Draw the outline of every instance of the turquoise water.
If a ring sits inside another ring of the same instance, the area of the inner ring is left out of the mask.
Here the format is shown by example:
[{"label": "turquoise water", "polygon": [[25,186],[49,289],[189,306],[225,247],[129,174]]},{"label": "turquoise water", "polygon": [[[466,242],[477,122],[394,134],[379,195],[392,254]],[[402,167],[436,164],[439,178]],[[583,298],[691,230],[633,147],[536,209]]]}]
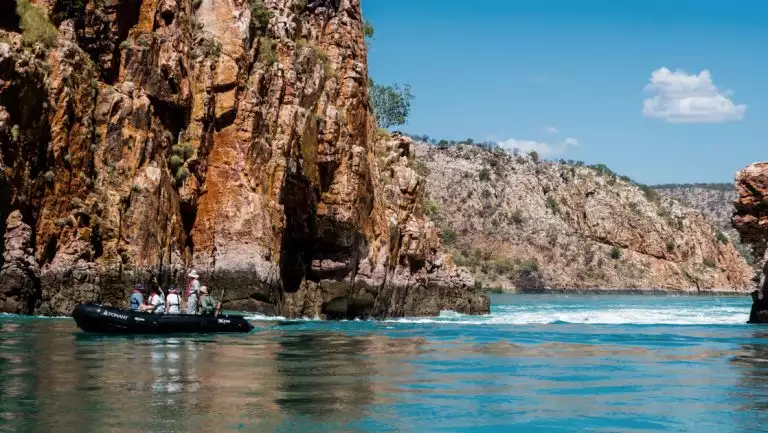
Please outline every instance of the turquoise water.
[{"label": "turquoise water", "polygon": [[250,335],[198,336],[165,338],[93,336],[81,333],[70,319],[0,317],[0,431],[17,432],[233,432],[494,432],[499,431],[564,432],[596,431],[615,432],[735,432],[768,431],[768,328],[745,325],[750,303],[748,298],[587,296],[494,296],[493,314],[486,317],[463,316],[447,312],[437,318],[339,322],[283,321],[252,315],[256,328]]}]

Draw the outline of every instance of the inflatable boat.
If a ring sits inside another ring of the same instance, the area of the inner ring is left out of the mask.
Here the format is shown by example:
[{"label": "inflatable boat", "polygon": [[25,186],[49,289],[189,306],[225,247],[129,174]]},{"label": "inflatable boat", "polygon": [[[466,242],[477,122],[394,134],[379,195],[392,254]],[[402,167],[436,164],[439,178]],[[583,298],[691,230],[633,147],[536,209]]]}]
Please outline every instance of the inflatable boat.
[{"label": "inflatable boat", "polygon": [[253,325],[241,316],[225,315],[213,316],[178,314],[156,314],[115,308],[92,304],[79,304],[73,311],[72,316],[80,329],[87,332],[129,334],[161,334],[184,333],[225,333],[248,332],[253,329]]}]

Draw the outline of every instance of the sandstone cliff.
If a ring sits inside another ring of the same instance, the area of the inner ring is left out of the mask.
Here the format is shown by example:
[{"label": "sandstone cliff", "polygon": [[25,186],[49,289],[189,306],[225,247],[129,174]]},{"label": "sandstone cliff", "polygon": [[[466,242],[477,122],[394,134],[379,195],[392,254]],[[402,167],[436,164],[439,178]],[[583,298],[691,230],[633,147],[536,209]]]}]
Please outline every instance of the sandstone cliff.
[{"label": "sandstone cliff", "polygon": [[671,198],[658,195],[653,189],[640,187],[602,167],[590,167],[543,161],[528,155],[515,155],[464,145],[442,148],[420,143],[417,148],[422,173],[427,174],[428,211],[440,226],[457,262],[471,268],[473,275],[487,287],[526,291],[545,289],[561,290],[612,289],[662,290],[676,292],[746,292],[752,285],[753,271],[726,237],[719,232],[705,216]]},{"label": "sandstone cliff", "polygon": [[760,162],[751,165],[737,173],[735,179],[736,190],[738,195],[734,203],[735,209],[732,220],[733,226],[740,233],[742,242],[751,246],[754,256],[762,269],[761,283],[759,288],[765,290],[765,278],[767,262],[766,257],[766,248],[768,244],[768,193],[768,163]]},{"label": "sandstone cliff", "polygon": [[[429,315],[446,308],[469,314],[488,312],[488,298],[475,292],[472,277],[456,267],[443,251],[436,231],[422,213],[423,180],[408,167],[409,148],[383,138],[375,145],[368,104],[367,61],[359,0],[342,0],[338,12],[322,7],[309,11],[304,0],[102,0],[98,1],[34,0],[43,11],[60,20],[55,44],[49,48],[21,37],[17,18],[0,19],[0,180],[0,311],[67,315],[78,301],[100,301],[123,306],[130,284],[157,276],[163,281],[181,280],[187,269],[194,267],[214,290],[225,288],[225,307],[294,316],[342,317]],[[382,172],[399,179],[397,188],[381,184]],[[380,162],[376,152],[392,156]]]}]

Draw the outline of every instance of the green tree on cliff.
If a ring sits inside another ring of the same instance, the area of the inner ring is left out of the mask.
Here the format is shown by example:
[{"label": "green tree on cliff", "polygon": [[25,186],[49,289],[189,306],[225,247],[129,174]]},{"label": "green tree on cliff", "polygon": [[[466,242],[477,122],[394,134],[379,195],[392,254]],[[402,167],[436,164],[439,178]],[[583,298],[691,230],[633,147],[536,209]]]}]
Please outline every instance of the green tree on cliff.
[{"label": "green tree on cliff", "polygon": [[409,115],[411,102],[413,98],[410,86],[406,84],[405,85],[395,84],[391,86],[376,85],[373,79],[369,78],[369,95],[372,112],[379,127],[388,128],[405,124]]}]

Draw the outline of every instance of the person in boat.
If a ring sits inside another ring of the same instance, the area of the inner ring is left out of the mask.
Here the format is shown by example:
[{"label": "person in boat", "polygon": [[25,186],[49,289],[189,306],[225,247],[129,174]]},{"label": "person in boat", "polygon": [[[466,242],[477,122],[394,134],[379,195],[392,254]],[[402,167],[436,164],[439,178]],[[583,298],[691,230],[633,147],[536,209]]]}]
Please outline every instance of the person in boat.
[{"label": "person in boat", "polygon": [[182,302],[180,294],[179,295],[180,291],[176,285],[172,285],[166,298],[167,310],[167,314],[181,314],[181,308]]},{"label": "person in boat", "polygon": [[144,304],[144,296],[145,290],[143,284],[135,284],[130,296],[129,305],[130,310],[135,311],[139,311]]},{"label": "person in boat", "polygon": [[198,280],[199,276],[195,270],[191,270],[188,274],[190,280],[187,287],[187,291],[186,295],[187,299],[187,314],[196,314],[198,309],[198,305],[200,292],[200,284]]},{"label": "person in boat", "polygon": [[200,300],[200,306],[199,311],[201,315],[214,315],[216,312],[216,301],[213,297],[208,294],[208,289],[205,285],[200,288],[201,297]]},{"label": "person in boat", "polygon": [[141,307],[139,311],[157,313],[155,314],[165,313],[165,301],[159,288],[153,286],[151,293],[148,304]]}]

